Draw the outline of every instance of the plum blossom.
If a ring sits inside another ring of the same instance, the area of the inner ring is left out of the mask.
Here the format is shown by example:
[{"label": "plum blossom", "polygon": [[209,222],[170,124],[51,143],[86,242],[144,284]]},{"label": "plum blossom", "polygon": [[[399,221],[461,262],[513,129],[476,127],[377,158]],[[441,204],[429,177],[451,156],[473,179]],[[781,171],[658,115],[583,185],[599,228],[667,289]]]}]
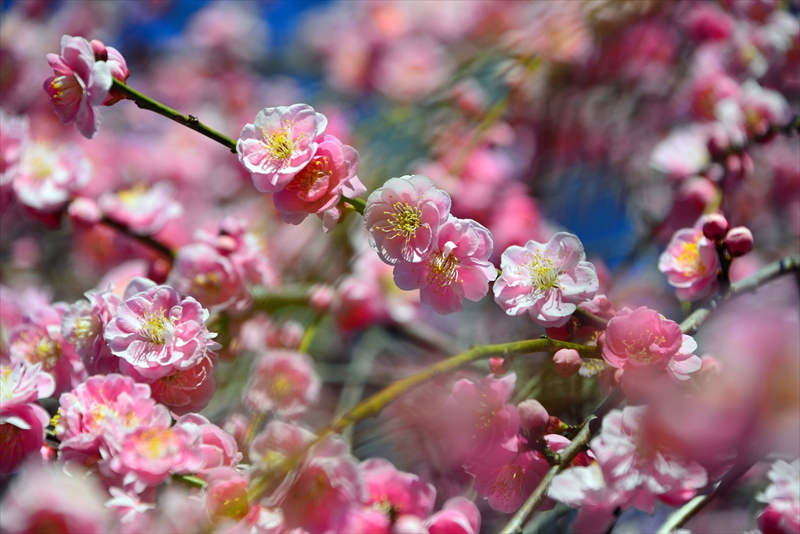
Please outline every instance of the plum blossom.
[{"label": "plum blossom", "polygon": [[181,216],[184,212],[183,206],[175,199],[176,189],[172,183],[162,181],[148,188],[142,185],[138,185],[114,193],[106,192],[99,197],[98,204],[102,211],[108,215],[115,221],[125,225],[134,232],[141,235],[151,235],[162,229],[166,223]]},{"label": "plum blossom", "polygon": [[212,351],[220,347],[213,339],[217,334],[208,332],[204,324],[210,313],[191,297],[181,298],[175,290],[167,286],[156,286],[129,297],[120,305],[116,314],[106,326],[104,336],[112,353],[124,360],[120,364],[123,371],[132,367],[142,377],[157,379],[195,366]]},{"label": "plum blossom", "polygon": [[224,309],[230,306],[239,309],[249,303],[249,294],[238,270],[229,258],[221,254],[211,245],[204,243],[195,243],[179,248],[166,283],[182,294],[194,297],[205,307],[212,309]]},{"label": "plum blossom", "polygon": [[651,379],[665,372],[679,381],[688,380],[691,373],[699,370],[702,364],[700,358],[694,355],[697,345],[691,336],[682,334],[679,326],[656,312],[645,307],[634,309],[624,308],[608,323],[602,353],[604,360],[613,367],[624,370],[620,383],[626,393],[637,395],[646,391],[646,384],[653,385]]},{"label": "plum blossom", "polygon": [[10,184],[17,174],[23,153],[29,141],[29,119],[25,116],[14,116],[9,114],[4,110],[0,108],[0,187]]},{"label": "plum blossom", "polygon": [[52,107],[63,125],[75,123],[81,134],[90,139],[95,136],[100,126],[100,117],[99,108],[107,97],[112,84],[112,74],[106,61],[96,61],[94,52],[90,43],[84,38],[65,35],[61,39],[61,55],[47,54],[47,59],[56,76],[48,78],[44,84],[44,89],[50,97]]},{"label": "plum blossom", "polygon": [[236,147],[240,162],[251,173],[256,189],[262,192],[278,192],[285,188],[297,174],[311,161],[318,147],[318,138],[324,131],[327,125],[327,118],[306,104],[295,104],[287,107],[265,108],[258,113],[253,124],[246,124],[241,133]]},{"label": "plum blossom", "polygon": [[75,194],[86,186],[91,179],[91,165],[76,146],[66,145],[55,148],[47,141],[37,141],[30,144],[23,153],[16,177],[12,183],[15,194],[20,203],[40,213],[52,213],[61,210]]},{"label": "plum blossom", "polygon": [[401,261],[419,263],[428,257],[434,248],[440,225],[447,221],[452,201],[446,191],[438,190],[430,179],[423,175],[407,175],[402,177],[389,179],[381,188],[374,191],[369,195],[364,213],[364,218],[369,234],[369,244],[376,250],[383,261],[389,264],[395,264]]},{"label": "plum blossom", "polygon": [[[475,476],[474,487],[479,497],[487,499],[489,505],[492,509],[507,513],[515,512],[532,493],[550,469],[550,465],[540,452],[533,450],[516,453],[510,451],[498,449],[493,460],[501,465],[484,465],[480,463],[475,463],[466,468],[467,472]],[[553,506],[551,501],[548,507],[546,502],[540,509],[545,511]]]},{"label": "plum blossom", "polygon": [[321,382],[314,369],[313,362],[307,354],[287,350],[274,350],[266,353],[257,360],[244,393],[243,400],[246,406],[257,413],[273,412],[281,418],[295,418],[301,416],[319,397]]},{"label": "plum blossom", "polygon": [[488,230],[473,220],[461,220],[451,216],[441,226],[430,255],[420,263],[410,263],[402,261],[395,265],[394,278],[398,287],[405,290],[420,289],[420,299],[423,304],[430,305],[437,313],[446,314],[462,311],[464,298],[477,302],[488,293],[488,283],[497,277],[497,270],[488,260],[492,252],[492,238]]},{"label": "plum blossom", "polygon": [[195,365],[191,367],[180,369],[170,374],[157,378],[147,377],[140,374],[135,367],[125,365],[125,374],[134,378],[138,382],[150,384],[152,398],[170,409],[174,414],[183,415],[193,412],[199,412],[207,406],[215,391],[214,371],[217,360],[217,354],[210,352]]},{"label": "plum blossom", "polygon": [[176,423],[177,424],[193,433],[195,432],[193,425],[198,429],[200,436],[200,444],[198,448],[204,458],[204,468],[196,473],[202,478],[209,475],[211,471],[220,468],[236,467],[242,458],[242,454],[238,450],[236,439],[230,434],[219,427],[211,423],[204,417],[196,413],[190,413],[179,418]]},{"label": "plum blossom", "polygon": [[607,485],[601,468],[597,463],[593,463],[588,466],[576,466],[559,473],[553,480],[548,492],[548,497],[580,510],[577,517],[570,527],[576,534],[600,534],[606,532],[616,519],[614,512],[616,508],[626,502],[625,493]]},{"label": "plum blossom", "polygon": [[324,135],[318,142],[317,150],[313,158],[292,179],[284,189],[274,194],[273,201],[283,220],[291,224],[300,224],[308,214],[315,213],[323,220],[323,229],[327,232],[331,231],[343,215],[343,210],[338,205],[342,197],[355,198],[365,194],[366,188],[356,176],[360,155],[351,147],[343,144],[333,135]]},{"label": "plum blossom", "polygon": [[558,327],[564,325],[577,308],[577,304],[592,299],[599,287],[599,282],[594,264],[586,261],[583,246],[575,235],[563,232],[554,235],[548,243],[544,244],[531,240],[523,247],[511,246],[503,254],[501,260],[502,275],[496,281],[493,288],[495,300],[508,315],[514,316],[527,312],[534,322],[545,327]]},{"label": "plum blossom", "polygon": [[477,534],[480,532],[481,520],[480,512],[475,504],[465,497],[453,497],[444,503],[442,510],[428,518],[425,523],[428,529],[429,534]]},{"label": "plum blossom", "polygon": [[76,302],[67,308],[62,319],[61,332],[62,338],[72,344],[75,351],[80,357],[89,374],[106,374],[119,372],[119,359],[111,353],[104,339],[102,334],[105,327],[115,314],[121,301],[120,297],[116,295],[109,288],[103,291],[92,290],[85,293],[86,299]]},{"label": "plum blossom", "polygon": [[714,293],[718,288],[718,280],[717,276],[720,264],[715,244],[703,235],[702,224],[700,223],[693,228],[687,228],[677,231],[673,236],[665,251],[661,254],[658,264],[659,270],[667,276],[668,283],[677,289],[676,294],[680,300],[691,301],[697,301]]},{"label": "plum blossom", "polygon": [[24,362],[20,362],[13,366],[0,366],[0,416],[15,407],[33,402],[37,400],[50,397],[55,392],[55,382],[50,374],[43,371],[41,362],[31,365]]},{"label": "plum blossom", "polygon": [[49,424],[49,415],[42,407],[36,404],[17,404],[8,408],[3,408],[0,414],[0,476],[15,472],[22,465],[26,458],[36,453],[41,449],[44,439],[44,428]]},{"label": "plum blossom", "polygon": [[369,497],[365,503],[387,514],[387,519],[408,514],[424,519],[432,512],[435,503],[436,491],[432,484],[422,482],[418,476],[398,471],[391,463],[384,459],[374,458],[363,461],[360,467]]},{"label": "plum blossom", "polygon": [[373,72],[373,82],[377,90],[398,101],[411,102],[416,101],[432,92],[446,82],[454,65],[445,48],[434,39],[424,36],[412,36],[398,40],[393,40],[383,52]]},{"label": "plum blossom", "polygon": [[[101,41],[94,39],[90,43],[94,53],[96,61],[105,61],[109,68],[112,78],[116,79],[124,83],[130,74],[125,58],[122,55],[116,48],[104,45]],[[109,91],[108,95],[102,103],[105,106],[110,106],[122,99],[123,95],[114,91]]]},{"label": "plum blossom", "polygon": [[591,441],[590,448],[602,470],[607,485],[624,494],[626,503],[623,507],[633,506],[651,514],[654,510],[656,497],[671,506],[679,506],[694,497],[698,489],[704,487],[708,481],[707,471],[696,462],[682,459],[658,448],[656,444],[649,442],[644,431],[644,421],[647,411],[647,406],[629,407],[622,410],[614,410],[603,419],[601,432]]},{"label": "plum blossom", "polygon": [[17,477],[8,490],[0,508],[0,529],[10,534],[21,534],[35,532],[60,532],[66,534],[103,534],[110,531],[110,514],[104,503],[106,496],[93,477],[77,474],[71,477],[61,470],[48,465],[36,466],[32,464],[30,469],[26,468],[25,476]]},{"label": "plum blossom", "polygon": [[800,531],[800,459],[795,459],[791,464],[782,460],[777,460],[772,466],[767,475],[771,482],[764,492],[757,495],[755,499],[768,504],[758,517],[759,526],[764,533],[790,533]]},{"label": "plum blossom", "polygon": [[709,129],[703,125],[696,124],[675,129],[670,135],[656,145],[650,159],[650,166],[659,171],[675,179],[682,179],[698,174],[711,163],[711,155],[708,148]]}]

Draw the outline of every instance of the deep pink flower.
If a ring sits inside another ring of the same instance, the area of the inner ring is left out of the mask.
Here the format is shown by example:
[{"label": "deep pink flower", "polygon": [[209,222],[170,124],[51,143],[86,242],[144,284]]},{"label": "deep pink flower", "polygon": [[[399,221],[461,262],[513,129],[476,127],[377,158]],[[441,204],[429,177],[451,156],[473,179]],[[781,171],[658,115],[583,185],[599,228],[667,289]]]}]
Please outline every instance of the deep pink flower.
[{"label": "deep pink flower", "polygon": [[343,215],[342,209],[338,205],[342,196],[356,198],[366,193],[366,188],[356,176],[359,160],[358,154],[352,147],[342,144],[340,140],[331,135],[325,135],[318,140],[318,147],[314,156],[303,169],[299,171],[284,189],[274,194],[273,201],[283,220],[291,224],[300,224],[308,214],[317,214],[323,222],[323,229],[327,232],[331,231]]},{"label": "deep pink flower", "polygon": [[790,464],[782,460],[777,460],[772,466],[767,475],[771,482],[764,492],[757,495],[755,499],[768,504],[758,517],[759,526],[764,533],[769,534],[777,533],[786,534],[800,531],[800,459],[796,459]]},{"label": "deep pink flower", "polygon": [[467,463],[481,461],[485,464],[496,463],[503,464],[504,458],[495,458],[496,453],[506,451],[517,452],[517,432],[519,428],[519,417],[516,407],[508,403],[513,392],[517,374],[512,373],[500,379],[490,375],[475,382],[465,379],[458,380],[453,386],[453,390],[445,405],[453,414],[450,423],[453,427],[452,437],[456,455]]},{"label": "deep pink flower", "polygon": [[[477,462],[467,467],[467,472],[475,476],[474,487],[479,497],[487,499],[489,505],[492,509],[507,513],[515,512],[532,493],[550,469],[550,465],[539,451],[529,451],[516,453],[500,449],[493,460],[500,464],[487,466]],[[539,508],[545,510],[552,507],[552,501],[549,506],[543,506]]]},{"label": "deep pink flower", "polygon": [[54,148],[49,142],[42,140],[30,144],[23,153],[16,177],[12,183],[16,198],[25,206],[42,213],[53,213],[62,209],[74,195],[88,184],[91,178],[91,166],[77,147],[69,145]]},{"label": "deep pink flower", "polygon": [[212,350],[219,348],[218,344],[212,341],[216,334],[208,332],[204,324],[210,313],[190,296],[181,300],[177,292],[168,286],[157,286],[130,297],[119,306],[117,313],[105,328],[104,336],[112,353],[122,358],[121,369],[125,371],[126,366],[133,367],[141,376],[154,379],[173,374],[177,371],[194,367]]},{"label": "deep pink flower", "polygon": [[259,413],[273,412],[281,418],[295,418],[301,416],[319,397],[321,382],[314,368],[313,362],[307,354],[286,350],[274,350],[266,353],[257,360],[244,393],[243,401],[248,408]]},{"label": "deep pink flower", "polygon": [[558,232],[545,244],[530,240],[524,247],[512,246],[503,253],[501,261],[502,274],[495,283],[493,289],[496,302],[510,315],[514,316],[527,312],[533,321],[545,327],[559,327],[567,322],[579,303],[593,298],[599,287],[599,282],[594,265],[586,261],[583,246],[578,238],[573,234]]},{"label": "deep pink flower", "polygon": [[488,293],[488,282],[496,280],[497,270],[488,260],[492,252],[492,238],[488,230],[473,220],[461,220],[451,216],[441,226],[430,255],[419,263],[400,262],[395,265],[394,278],[398,288],[406,290],[420,289],[420,299],[423,304],[430,305],[437,313],[446,314],[462,311],[464,298],[477,302]]},{"label": "deep pink flower", "polygon": [[162,229],[166,223],[181,216],[184,211],[183,206],[175,200],[176,188],[172,183],[161,181],[148,188],[138,185],[115,193],[105,192],[99,197],[98,204],[102,211],[114,220],[125,225],[134,232],[141,235],[151,235]]},{"label": "deep pink flower", "polygon": [[591,442],[590,448],[602,470],[607,485],[625,494],[625,507],[632,506],[652,514],[654,510],[656,497],[671,506],[679,506],[694,497],[698,489],[706,485],[708,481],[706,470],[696,462],[684,460],[659,449],[657,445],[647,440],[644,430],[643,420],[647,412],[647,406],[637,406],[613,411],[604,418],[601,431]]},{"label": "deep pink flower", "polygon": [[43,408],[36,404],[18,404],[7,409],[3,409],[0,415],[0,476],[15,472],[23,463],[27,457],[34,455],[41,449],[44,439],[44,429],[49,423],[49,415]]},{"label": "deep pink flower", "polygon": [[172,268],[166,282],[170,286],[176,289],[181,294],[194,297],[205,307],[212,309],[224,309],[230,307],[238,309],[246,305],[249,301],[249,293],[246,288],[239,272],[229,258],[221,254],[213,247],[205,243],[195,243],[178,249]]},{"label": "deep pink flower", "polygon": [[103,502],[108,498],[93,478],[79,473],[69,476],[61,470],[50,466],[36,466],[31,464],[30,468],[26,468],[25,475],[16,478],[7,492],[0,509],[0,530],[10,534],[25,534],[37,532],[57,532],[65,534],[104,534],[111,531],[110,514]]},{"label": "deep pink flower", "polygon": [[361,463],[361,469],[369,496],[365,503],[385,513],[388,519],[404,514],[411,514],[423,519],[427,518],[431,513],[435,503],[436,491],[432,484],[422,482],[417,475],[398,471],[389,461],[381,458],[372,458]]},{"label": "deep pink flower", "polygon": [[658,266],[659,270],[666,275],[670,285],[677,288],[676,295],[680,300],[691,301],[699,300],[714,293],[718,288],[717,274],[720,267],[719,258],[716,251],[715,244],[703,235],[702,225],[694,228],[686,228],[676,232],[666,249],[660,256]]},{"label": "deep pink flower", "polygon": [[207,406],[215,391],[214,371],[217,359],[217,354],[210,352],[194,366],[178,370],[170,374],[155,379],[139,374],[136,367],[126,365],[122,365],[126,374],[138,382],[150,384],[152,398],[158,402],[166,406],[174,413],[178,415],[183,415],[194,412],[199,412]]},{"label": "deep pink flower", "polygon": [[240,161],[252,175],[256,189],[262,192],[278,192],[287,186],[294,176],[310,162],[318,147],[318,138],[324,131],[327,125],[327,118],[306,104],[295,104],[288,107],[265,108],[257,114],[253,124],[246,124],[237,143],[237,151]]},{"label": "deep pink flower", "polygon": [[402,260],[414,263],[420,262],[429,256],[434,248],[440,225],[447,221],[452,201],[447,193],[437,189],[431,180],[423,175],[409,175],[388,180],[382,187],[374,191],[369,195],[364,213],[364,218],[369,234],[370,245],[376,250],[383,261],[390,264],[395,264]]},{"label": "deep pink flower", "polygon": [[112,74],[106,61],[96,61],[91,45],[85,38],[64,35],[61,40],[61,55],[47,54],[47,60],[57,76],[48,78],[44,84],[44,89],[50,97],[52,108],[64,126],[75,122],[79,131],[87,138],[94,138],[100,126],[100,114],[97,108],[102,105],[107,96],[112,84]]},{"label": "deep pink flower", "polygon": [[477,534],[480,532],[481,520],[480,512],[475,504],[465,497],[453,497],[444,503],[442,510],[433,515],[426,521],[426,525],[430,534]]}]

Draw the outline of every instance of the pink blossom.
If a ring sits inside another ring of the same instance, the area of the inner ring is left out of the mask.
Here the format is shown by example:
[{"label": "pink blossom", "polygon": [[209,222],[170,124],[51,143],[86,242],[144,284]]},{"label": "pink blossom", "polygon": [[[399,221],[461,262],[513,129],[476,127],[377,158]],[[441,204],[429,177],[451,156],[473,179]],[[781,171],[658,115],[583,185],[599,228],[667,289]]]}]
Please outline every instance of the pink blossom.
[{"label": "pink blossom", "polygon": [[770,534],[774,533],[787,534],[800,531],[800,459],[796,459],[790,464],[782,460],[775,461],[767,475],[771,482],[764,492],[757,495],[755,499],[768,504],[758,517],[759,526],[764,533]]},{"label": "pink blossom", "polygon": [[572,524],[571,529],[578,534],[601,534],[606,532],[616,519],[613,511],[626,501],[624,492],[615,489],[607,485],[603,476],[603,471],[597,463],[593,463],[588,466],[582,466],[572,467],[558,474],[553,480],[548,492],[549,497],[574,508],[580,508],[578,516]]},{"label": "pink blossom", "polygon": [[423,175],[409,175],[398,178],[393,178],[369,195],[364,213],[364,217],[369,234],[370,245],[376,250],[383,261],[389,264],[395,264],[402,260],[414,263],[421,262],[430,255],[436,243],[439,228],[448,218],[451,202],[449,195],[445,192],[437,189],[431,180]]},{"label": "pink blossom", "polygon": [[242,458],[242,453],[239,452],[237,443],[233,436],[217,426],[211,423],[204,417],[195,413],[190,413],[179,418],[176,423],[193,434],[198,431],[200,435],[200,443],[198,449],[205,459],[203,469],[197,472],[198,476],[204,477],[209,475],[211,470],[219,468],[232,468],[237,466]]},{"label": "pink blossom", "polygon": [[75,385],[80,383],[85,377],[85,369],[79,357],[69,343],[65,343],[61,335],[61,324],[66,306],[63,302],[51,306],[40,308],[31,313],[25,323],[19,325],[12,330],[9,341],[9,354],[12,363],[24,362],[29,365],[41,363],[43,370],[49,373],[54,377],[56,384],[56,394],[66,391]]},{"label": "pink blossom", "polygon": [[256,189],[262,192],[278,192],[285,188],[296,174],[310,162],[318,147],[318,138],[324,131],[327,125],[327,118],[306,104],[295,104],[288,107],[265,108],[258,113],[253,124],[246,124],[237,143],[237,151],[240,161],[252,175]]},{"label": "pink blossom", "polygon": [[415,475],[398,471],[389,461],[379,458],[372,458],[362,462],[361,469],[369,496],[365,504],[369,505],[387,514],[387,519],[404,514],[411,514],[423,519],[427,518],[431,513],[435,503],[436,491],[433,485],[425,483]]},{"label": "pink blossom", "polygon": [[784,126],[791,118],[791,112],[789,104],[780,92],[762,88],[755,79],[750,79],[742,85],[742,109],[749,135],[754,136],[766,134],[770,126]]},{"label": "pink blossom", "polygon": [[577,237],[571,234],[560,232],[554,235],[548,243],[544,244],[531,240],[523,247],[511,246],[503,254],[501,260],[502,274],[494,284],[495,301],[510,315],[514,316],[527,312],[533,321],[545,327],[559,327],[567,322],[579,303],[593,298],[599,287],[599,282],[594,265],[586,261],[583,246]]},{"label": "pink blossom", "polygon": [[578,352],[572,349],[560,349],[554,354],[553,359],[554,366],[556,373],[565,378],[572,376],[578,373],[582,366],[582,361]]},{"label": "pink blossom", "polygon": [[105,506],[113,511],[121,524],[134,522],[149,511],[155,508],[155,505],[147,502],[139,495],[132,491],[126,491],[117,487],[109,487],[109,493],[113,497],[105,502]]},{"label": "pink blossom", "polygon": [[333,436],[314,446],[304,457],[295,474],[287,480],[273,495],[275,503],[283,509],[287,528],[303,528],[310,532],[323,532],[342,528],[347,518],[347,512],[354,505],[365,501],[366,493],[358,465],[354,458],[348,454],[347,444],[340,438]]},{"label": "pink blossom", "polygon": [[738,99],[741,92],[737,81],[721,71],[713,71],[700,74],[692,81],[691,91],[692,105],[692,111],[697,118],[710,121],[717,119],[720,111],[716,104],[725,99]]},{"label": "pink blossom", "polygon": [[272,420],[252,441],[249,451],[249,458],[252,464],[259,470],[268,474],[280,472],[286,460],[301,453],[306,446],[313,442],[316,436],[311,432],[295,424],[276,420]]},{"label": "pink blossom", "polygon": [[206,489],[206,507],[209,517],[215,521],[226,519],[237,521],[245,520],[250,514],[250,505],[248,501],[248,488],[249,480],[234,470],[216,470],[214,477],[208,481]]},{"label": "pink blossom", "polygon": [[323,227],[326,232],[331,231],[343,215],[343,211],[338,205],[342,196],[357,198],[365,193],[366,189],[356,175],[358,169],[359,155],[352,147],[343,144],[333,135],[325,135],[318,140],[318,148],[313,158],[292,179],[283,190],[276,192],[273,197],[273,201],[283,220],[291,224],[300,224],[308,214],[316,213],[323,221]]},{"label": "pink blossom", "polygon": [[704,487],[708,481],[706,470],[695,462],[686,460],[659,449],[657,445],[648,441],[644,431],[643,419],[648,411],[646,405],[611,411],[603,420],[601,432],[592,440],[590,447],[602,469],[604,477],[608,485],[625,494],[626,506],[633,506],[652,514],[654,510],[656,497],[671,506],[679,506],[694,497],[698,489]]},{"label": "pink blossom", "polygon": [[119,359],[112,354],[102,334],[105,327],[114,315],[121,301],[120,297],[114,294],[110,288],[103,291],[93,290],[85,293],[86,299],[76,302],[67,308],[62,319],[61,332],[62,338],[71,343],[75,351],[81,358],[89,374],[106,374],[119,372]]},{"label": "pink blossom", "polygon": [[462,497],[454,497],[444,503],[442,510],[433,515],[426,521],[426,525],[430,534],[477,534],[480,532],[481,520],[480,512],[473,502],[466,498]]},{"label": "pink blossom", "polygon": [[[532,450],[516,453],[499,449],[489,466],[476,462],[465,469],[475,476],[474,487],[479,497],[487,499],[490,507],[495,510],[507,513],[515,512],[526,499],[530,496],[549,470],[550,465],[540,452]],[[552,507],[551,502],[549,506],[539,508],[545,510]]]},{"label": "pink blossom", "polygon": [[20,362],[13,366],[0,366],[0,416],[15,407],[33,402],[37,400],[50,397],[55,392],[55,382],[50,374],[43,371],[41,362],[31,365],[24,362]]},{"label": "pink blossom", "polygon": [[519,428],[519,415],[515,406],[508,404],[516,381],[516,374],[512,373],[500,379],[490,375],[475,382],[463,378],[454,384],[452,392],[445,404],[453,413],[450,423],[453,427],[452,440],[457,449],[454,451],[459,458],[463,457],[465,462],[470,463],[483,459],[484,463],[494,461],[502,463],[503,459],[493,458],[497,452],[510,451],[517,452],[517,432]]},{"label": "pink blossom", "polygon": [[10,184],[17,174],[22,159],[22,155],[29,142],[29,122],[27,116],[15,116],[7,114],[5,110],[0,109],[0,187]]},{"label": "pink blossom", "polygon": [[707,147],[709,135],[708,127],[700,125],[693,125],[676,129],[667,137],[655,146],[650,159],[650,166],[667,175],[676,179],[684,178],[698,174],[706,168],[711,162],[711,156]]},{"label": "pink blossom", "polygon": [[533,399],[528,399],[518,404],[517,408],[520,419],[520,426],[528,431],[532,436],[539,437],[543,437],[550,418],[546,409],[537,401]]},{"label": "pink blossom", "polygon": [[696,42],[711,41],[724,41],[732,32],[735,26],[735,19],[725,10],[714,4],[699,3],[692,5],[691,10],[687,14],[684,23],[689,36]]},{"label": "pink blossom", "polygon": [[49,423],[49,415],[43,408],[36,404],[17,404],[7,408],[3,406],[0,412],[0,475],[6,475],[14,472],[22,465],[26,458],[39,452],[43,444],[44,438],[44,429]]},{"label": "pink blossom", "polygon": [[62,209],[74,194],[86,186],[91,178],[91,165],[76,146],[65,145],[55,148],[46,141],[36,141],[28,146],[23,154],[13,186],[14,192],[19,202],[27,207],[42,213],[53,213]]},{"label": "pink blossom", "polygon": [[50,97],[52,108],[64,126],[75,122],[78,129],[89,140],[95,136],[100,126],[100,116],[98,108],[107,97],[112,84],[112,76],[108,64],[104,61],[96,61],[91,45],[85,38],[65,35],[61,39],[61,55],[47,54],[47,60],[57,76],[48,78],[44,84],[44,89]]},{"label": "pink blossom", "polygon": [[431,93],[446,81],[452,69],[452,61],[445,50],[437,41],[426,36],[411,36],[406,38],[391,41],[381,55],[373,72],[373,83],[377,90],[394,99],[409,102],[415,101]]},{"label": "pink blossom", "polygon": [[[107,47],[100,41],[95,39],[89,42],[94,52],[96,61],[105,61],[109,68],[112,78],[120,81],[124,83],[130,75],[130,72],[125,59],[119,51],[113,47]],[[123,98],[121,94],[116,92],[111,89],[102,104],[106,106],[112,105]]]},{"label": "pink blossom", "polygon": [[[350,534],[395,534],[391,520],[382,510],[366,506],[356,507],[349,510],[344,521],[344,526],[341,531]],[[397,521],[394,521],[395,526]]]},{"label": "pink blossom", "polygon": [[228,258],[221,254],[213,247],[204,243],[194,243],[178,250],[171,270],[166,283],[182,294],[194,297],[205,307],[223,309],[231,306],[236,308],[245,305],[249,302],[249,295],[239,272]]},{"label": "pink blossom", "polygon": [[23,534],[35,532],[57,532],[65,534],[102,534],[110,532],[109,513],[104,504],[106,497],[94,478],[79,473],[74,476],[69,476],[62,471],[51,466],[39,466],[31,465],[30,469],[26,468],[25,475],[16,478],[7,492],[0,508],[0,529],[10,534]]},{"label": "pink blossom", "polygon": [[273,412],[281,418],[296,418],[302,416],[309,406],[318,400],[321,382],[314,369],[313,361],[307,354],[285,350],[274,350],[266,353],[257,360],[244,393],[243,401],[248,408],[259,413]]},{"label": "pink blossom", "polygon": [[98,200],[98,204],[102,211],[115,221],[125,225],[134,232],[141,235],[151,235],[162,229],[166,223],[181,216],[184,212],[183,206],[175,200],[176,190],[175,186],[169,182],[159,182],[149,188],[139,185],[115,193],[107,192],[103,193]]},{"label": "pink blossom", "polygon": [[726,248],[730,253],[732,257],[740,257],[752,251],[754,239],[751,231],[745,227],[736,227],[729,230],[725,237],[724,243]]},{"label": "pink blossom", "polygon": [[138,382],[150,384],[153,399],[169,408],[174,414],[183,415],[193,412],[199,412],[207,406],[215,391],[214,370],[216,366],[217,355],[210,352],[194,366],[178,370],[172,373],[158,378],[146,377],[140,374],[136,367],[123,365],[126,374]]},{"label": "pink blossom", "polygon": [[398,287],[405,290],[420,289],[420,299],[423,304],[430,305],[437,313],[446,314],[462,311],[464,298],[477,302],[488,293],[488,283],[497,277],[497,270],[488,260],[492,252],[492,237],[486,228],[472,220],[461,220],[451,216],[441,226],[430,255],[420,263],[410,263],[402,261],[395,265],[394,278]]},{"label": "pink blossom", "polygon": [[107,454],[128,433],[132,432],[141,425],[168,427],[171,420],[168,410],[151,399],[149,385],[135,383],[131,378],[116,374],[98,375],[90,377],[72,391],[61,396],[59,414],[55,428],[56,434],[60,441],[59,456],[61,460],[94,458],[99,460],[101,447],[105,449]]},{"label": "pink blossom", "polygon": [[204,324],[210,313],[190,296],[181,300],[177,292],[168,286],[157,286],[130,297],[120,305],[117,313],[108,324],[104,332],[104,336],[112,353],[122,358],[121,369],[132,368],[143,377],[155,379],[196,366],[212,350],[219,348],[218,344],[212,341],[216,334],[208,332]]},{"label": "pink blossom", "polygon": [[691,301],[696,301],[711,295],[718,290],[718,272],[720,264],[715,244],[703,235],[702,222],[694,228],[687,228],[677,231],[673,236],[665,251],[660,256],[658,266],[659,270],[666,275],[670,285],[677,288],[676,295],[680,300]]}]

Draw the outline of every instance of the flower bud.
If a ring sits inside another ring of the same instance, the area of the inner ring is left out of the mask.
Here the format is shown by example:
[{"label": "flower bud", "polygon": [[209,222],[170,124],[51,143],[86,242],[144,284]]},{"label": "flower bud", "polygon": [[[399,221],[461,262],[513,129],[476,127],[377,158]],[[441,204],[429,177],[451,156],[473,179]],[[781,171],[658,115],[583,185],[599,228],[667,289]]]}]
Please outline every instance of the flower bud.
[{"label": "flower bud", "polygon": [[581,369],[581,359],[579,353],[573,349],[561,349],[554,354],[553,359],[556,372],[561,376],[566,378],[575,375]]},{"label": "flower bud", "polygon": [[524,428],[532,430],[539,430],[543,433],[545,428],[548,424],[550,417],[547,411],[538,401],[532,399],[521,402],[517,407],[520,419],[520,425]]},{"label": "flower bud", "polygon": [[511,358],[496,357],[492,357],[489,361],[490,367],[491,372],[496,375],[500,375],[504,374],[508,372],[511,366],[512,362]]},{"label": "flower bud", "polygon": [[724,216],[718,213],[705,215],[702,225],[703,235],[711,241],[718,241],[724,238],[728,230],[729,226],[728,222]]},{"label": "flower bud", "polygon": [[725,245],[732,257],[737,257],[745,255],[752,250],[754,239],[750,230],[745,227],[737,227],[730,230],[725,237]]},{"label": "flower bud", "polygon": [[330,286],[323,284],[314,284],[309,290],[308,294],[310,307],[315,311],[319,313],[324,313],[328,311],[336,295],[335,290]]},{"label": "flower bud", "polygon": [[96,202],[92,199],[84,197],[78,197],[71,202],[68,208],[68,213],[72,221],[77,224],[87,226],[91,226],[99,222],[102,216],[102,212]]},{"label": "flower bud", "polygon": [[95,61],[107,61],[108,57],[108,53],[106,47],[101,41],[97,40],[92,40],[90,43],[92,49],[94,53]]}]

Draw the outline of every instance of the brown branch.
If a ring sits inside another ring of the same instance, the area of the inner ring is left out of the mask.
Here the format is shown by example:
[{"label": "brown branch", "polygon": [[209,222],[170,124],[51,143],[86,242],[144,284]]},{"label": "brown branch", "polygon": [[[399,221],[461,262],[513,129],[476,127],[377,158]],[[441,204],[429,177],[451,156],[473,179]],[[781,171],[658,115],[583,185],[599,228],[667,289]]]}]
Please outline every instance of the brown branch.
[{"label": "brown branch", "polygon": [[131,230],[128,226],[105,215],[104,215],[99,222],[145,245],[168,259],[170,263],[174,260],[175,254],[171,248],[149,236],[145,235],[141,235]]}]

